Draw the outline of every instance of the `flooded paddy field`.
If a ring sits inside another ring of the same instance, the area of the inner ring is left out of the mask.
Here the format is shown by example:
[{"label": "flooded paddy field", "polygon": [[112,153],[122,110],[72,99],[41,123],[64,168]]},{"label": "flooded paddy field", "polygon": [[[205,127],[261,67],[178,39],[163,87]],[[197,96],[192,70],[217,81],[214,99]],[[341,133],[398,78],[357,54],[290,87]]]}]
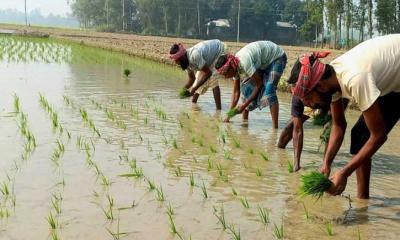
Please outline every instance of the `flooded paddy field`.
[{"label": "flooded paddy field", "polygon": [[[221,81],[223,113],[216,112],[211,93],[200,97],[198,105],[193,107],[189,100],[179,100],[178,92],[186,76],[178,69],[148,61],[84,46],[48,40],[0,37],[0,130],[0,197],[0,239],[323,239],[398,239],[400,232],[400,190],[397,184],[400,174],[399,126],[392,131],[387,142],[374,158],[370,200],[357,200],[355,176],[351,177],[343,197],[324,196],[321,200],[300,197],[298,193],[300,174],[319,168],[323,153],[319,149],[321,128],[306,122],[304,149],[300,173],[288,173],[288,163],[293,157],[291,142],[285,151],[276,147],[280,132],[271,129],[269,113],[265,111],[251,112],[249,124],[242,124],[240,117],[235,117],[230,125],[221,121],[230,101],[231,83],[225,80]],[[349,110],[347,114],[349,129],[343,146],[334,167],[343,166],[349,159],[349,131],[360,113]],[[280,93],[280,129],[290,117],[290,95]],[[124,76],[124,68],[132,72],[128,77]]]}]

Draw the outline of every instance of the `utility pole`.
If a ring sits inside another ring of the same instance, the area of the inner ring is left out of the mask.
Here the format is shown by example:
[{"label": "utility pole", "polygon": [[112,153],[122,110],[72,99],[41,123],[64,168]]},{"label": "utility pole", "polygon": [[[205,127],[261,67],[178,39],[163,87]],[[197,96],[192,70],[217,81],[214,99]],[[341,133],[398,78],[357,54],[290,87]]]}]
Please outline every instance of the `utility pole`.
[{"label": "utility pole", "polygon": [[24,1],[25,3],[25,21],[26,27],[28,25],[27,14],[27,5],[26,0]]},{"label": "utility pole", "polygon": [[199,4],[200,0],[197,0],[197,9],[198,25],[198,32],[200,38],[201,36],[201,30],[200,15],[200,6]]},{"label": "utility pole", "polygon": [[125,0],[122,0],[122,26],[123,24],[122,28],[122,31],[125,31]]},{"label": "utility pole", "polygon": [[241,4],[241,0],[238,0],[238,9],[237,24],[237,42],[239,42],[240,38],[240,16]]}]

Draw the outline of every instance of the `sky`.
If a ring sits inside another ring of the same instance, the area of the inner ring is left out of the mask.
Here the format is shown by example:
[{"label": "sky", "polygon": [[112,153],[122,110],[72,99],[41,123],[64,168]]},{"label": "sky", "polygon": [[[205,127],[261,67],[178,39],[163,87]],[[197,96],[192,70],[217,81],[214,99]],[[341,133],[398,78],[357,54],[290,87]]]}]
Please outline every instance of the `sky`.
[{"label": "sky", "polygon": [[[71,10],[68,4],[67,5],[67,0],[26,0],[27,2],[27,10],[28,12],[35,9],[40,9],[40,10],[43,15],[47,15],[51,13],[55,15],[64,15],[67,13],[71,13]],[[20,11],[24,11],[24,0],[0,0],[0,9],[16,9]]]}]

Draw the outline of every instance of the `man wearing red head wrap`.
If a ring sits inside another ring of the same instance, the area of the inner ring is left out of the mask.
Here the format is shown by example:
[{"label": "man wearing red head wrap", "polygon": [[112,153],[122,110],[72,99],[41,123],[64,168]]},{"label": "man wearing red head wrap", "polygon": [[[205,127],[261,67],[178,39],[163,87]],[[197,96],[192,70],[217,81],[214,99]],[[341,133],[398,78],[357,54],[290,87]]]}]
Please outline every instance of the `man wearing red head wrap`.
[{"label": "man wearing red head wrap", "polygon": [[220,41],[215,39],[201,42],[188,49],[185,49],[182,44],[174,44],[170,50],[170,59],[174,61],[177,64],[181,66],[182,70],[186,70],[188,74],[188,81],[181,93],[181,97],[188,97],[193,96],[192,101],[193,103],[197,103],[198,97],[206,92],[210,88],[213,90],[214,98],[217,110],[221,110],[221,103],[220,90],[214,65],[219,56],[225,53],[226,49],[226,45]]},{"label": "man wearing red head wrap", "polygon": [[400,119],[400,109],[398,105],[400,101],[400,34],[393,34],[372,39],[365,41],[328,64],[321,63],[319,58],[324,57],[326,53],[318,53],[302,57],[292,70],[292,74],[288,82],[296,84],[293,90],[294,96],[299,97],[305,105],[315,108],[323,106],[330,106],[333,121],[333,125],[321,172],[330,175],[331,165],[342,144],[347,125],[345,117],[343,100],[347,99],[356,103],[363,113],[352,129],[350,152],[354,156],[343,168],[331,176],[332,185],[328,192],[334,195],[341,194],[345,189],[348,177],[356,170],[359,198],[369,198],[369,190],[371,166],[371,158],[387,139],[387,135]]},{"label": "man wearing red head wrap", "polygon": [[[279,108],[278,98],[276,94],[276,89],[287,62],[287,57],[283,49],[276,44],[270,41],[258,41],[247,44],[234,55],[228,54],[220,57],[216,64],[217,71],[226,78],[234,78],[234,84],[231,105],[231,109],[225,121],[228,122],[232,115],[242,113],[244,122],[248,120],[249,112],[259,108],[260,110],[269,106],[272,120],[272,125],[274,129],[278,128]],[[242,105],[237,107],[240,95],[243,101]]]}]

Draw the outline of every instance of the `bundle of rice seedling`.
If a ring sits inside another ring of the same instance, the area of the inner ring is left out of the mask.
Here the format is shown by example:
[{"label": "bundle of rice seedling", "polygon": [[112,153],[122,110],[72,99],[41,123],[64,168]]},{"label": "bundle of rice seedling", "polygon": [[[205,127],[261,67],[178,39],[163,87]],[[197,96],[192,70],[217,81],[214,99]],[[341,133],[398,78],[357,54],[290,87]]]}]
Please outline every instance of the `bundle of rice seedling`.
[{"label": "bundle of rice seedling", "polygon": [[131,73],[132,72],[128,69],[124,69],[124,74],[127,78]]},{"label": "bundle of rice seedling", "polygon": [[227,113],[227,115],[230,119],[231,118],[238,114],[238,110],[235,108],[230,109]]},{"label": "bundle of rice seedling", "polygon": [[182,88],[179,93],[180,98],[183,98],[181,99],[185,98],[190,97],[190,91],[186,88]]},{"label": "bundle of rice seedling", "polygon": [[300,192],[303,196],[308,195],[319,198],[322,197],[323,193],[329,189],[331,187],[332,183],[325,175],[319,172],[315,171],[314,171],[307,174],[301,176],[302,185],[300,188]]},{"label": "bundle of rice seedling", "polygon": [[326,112],[321,112],[319,113],[313,117],[313,124],[319,126],[323,126],[331,120],[331,115]]}]

